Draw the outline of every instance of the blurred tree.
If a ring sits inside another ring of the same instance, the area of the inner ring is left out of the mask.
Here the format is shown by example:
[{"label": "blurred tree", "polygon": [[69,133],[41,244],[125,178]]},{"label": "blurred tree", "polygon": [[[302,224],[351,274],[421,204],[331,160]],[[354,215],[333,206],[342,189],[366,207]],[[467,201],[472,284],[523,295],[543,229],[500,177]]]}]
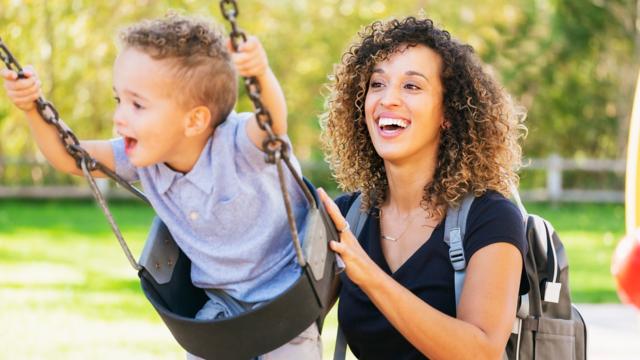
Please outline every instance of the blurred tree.
[{"label": "blurred tree", "polygon": [[[373,20],[424,13],[464,42],[470,43],[518,101],[528,109],[529,135],[525,143],[526,156],[533,157],[558,152],[564,156],[621,157],[625,141],[633,87],[637,70],[637,0],[493,0],[490,4],[469,0],[446,2],[431,0],[408,1],[346,0],[244,0],[239,2],[241,27],[261,38],[269,54],[272,67],[282,83],[288,100],[292,138],[302,161],[320,161],[322,157],[318,142],[318,114],[323,111],[325,85],[334,65],[359,30]],[[115,41],[118,29],[144,18],[161,16],[171,9],[213,17],[228,29],[220,15],[217,1],[191,0],[119,0],[90,1],[0,0],[0,35],[22,64],[34,64],[42,77],[46,96],[56,105],[65,120],[81,138],[112,136],[111,114],[113,109],[111,82],[111,66],[117,52]],[[0,156],[38,156],[20,112],[14,109],[3,94],[0,98]],[[325,166],[313,181],[329,183]],[[250,110],[246,97],[238,105],[239,110]],[[0,174],[8,182],[7,174]]]}]

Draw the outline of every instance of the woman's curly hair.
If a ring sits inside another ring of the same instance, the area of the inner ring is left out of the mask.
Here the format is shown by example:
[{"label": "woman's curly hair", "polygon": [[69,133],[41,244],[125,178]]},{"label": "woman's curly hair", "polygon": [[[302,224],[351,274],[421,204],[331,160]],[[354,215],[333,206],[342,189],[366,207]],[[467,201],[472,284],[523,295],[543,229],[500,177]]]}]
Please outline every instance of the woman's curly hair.
[{"label": "woman's curly hair", "polygon": [[150,20],[145,20],[122,30],[120,40],[124,47],[140,50],[156,60],[166,60],[177,86],[173,90],[181,104],[186,107],[201,105],[207,106],[211,113],[214,125],[219,125],[233,109],[237,98],[237,88],[236,73],[226,46],[226,39],[219,26],[207,20],[194,17],[189,17],[171,11],[166,17]]},{"label": "woman's curly hair", "polygon": [[447,126],[441,130],[436,169],[432,181],[425,185],[421,205],[432,214],[442,216],[448,206],[457,206],[465,193],[472,192],[478,196],[490,189],[509,196],[511,183],[516,187],[519,180],[517,172],[521,164],[521,149],[517,141],[527,131],[523,124],[524,113],[514,106],[511,98],[491,76],[484,71],[471,46],[463,44],[451,38],[449,32],[436,27],[431,20],[409,17],[401,20],[376,21],[359,33],[359,41],[350,46],[335,69],[326,106],[327,110],[322,116],[322,138],[327,160],[340,187],[346,191],[360,190],[363,195],[363,209],[381,205],[387,193],[388,187],[383,160],[375,151],[366,126],[364,108],[369,82],[374,65],[411,46],[424,45],[435,51],[442,58],[443,110]]}]

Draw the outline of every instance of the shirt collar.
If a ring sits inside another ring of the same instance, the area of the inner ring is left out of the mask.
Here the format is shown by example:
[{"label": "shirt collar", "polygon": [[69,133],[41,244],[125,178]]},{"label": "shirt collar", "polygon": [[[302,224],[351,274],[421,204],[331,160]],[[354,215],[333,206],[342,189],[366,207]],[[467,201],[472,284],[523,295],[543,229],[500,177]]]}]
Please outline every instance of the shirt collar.
[{"label": "shirt collar", "polygon": [[157,190],[161,193],[165,193],[177,178],[179,174],[173,170],[163,163],[159,163],[157,166],[157,180],[156,182],[157,186]]},{"label": "shirt collar", "polygon": [[211,153],[212,139],[210,138],[205,145],[196,163],[189,173],[185,174],[175,171],[165,164],[160,162],[157,166],[157,179],[156,183],[157,189],[160,193],[165,193],[172,185],[177,180],[183,177],[194,185],[203,192],[209,194],[213,187],[213,173],[211,161]]},{"label": "shirt collar", "polygon": [[210,137],[202,151],[196,163],[189,173],[185,174],[185,178],[191,182],[203,192],[209,194],[213,188],[213,171],[211,157],[212,157],[211,150],[213,137]]}]

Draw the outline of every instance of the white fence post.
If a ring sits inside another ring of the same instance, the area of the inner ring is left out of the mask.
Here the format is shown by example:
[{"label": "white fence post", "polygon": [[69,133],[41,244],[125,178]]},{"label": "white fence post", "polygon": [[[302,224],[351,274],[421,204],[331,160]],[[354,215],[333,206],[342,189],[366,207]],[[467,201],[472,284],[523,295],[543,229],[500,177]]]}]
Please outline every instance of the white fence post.
[{"label": "white fence post", "polygon": [[554,153],[549,156],[547,160],[547,189],[549,200],[553,202],[557,202],[561,199],[562,195],[562,180],[563,160],[559,155]]}]

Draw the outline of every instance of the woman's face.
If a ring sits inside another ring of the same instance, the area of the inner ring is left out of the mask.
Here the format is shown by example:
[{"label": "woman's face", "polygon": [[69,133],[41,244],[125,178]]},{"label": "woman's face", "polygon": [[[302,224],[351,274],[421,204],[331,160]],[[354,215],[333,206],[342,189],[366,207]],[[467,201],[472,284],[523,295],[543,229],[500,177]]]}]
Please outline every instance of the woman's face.
[{"label": "woman's face", "polygon": [[371,77],[365,102],[365,118],[370,137],[377,152],[386,162],[401,163],[415,161],[434,160],[437,155],[441,126],[444,122],[443,109],[443,89],[440,77],[442,64],[441,56],[423,44],[411,47],[407,47],[392,55],[386,60],[376,64]]}]

